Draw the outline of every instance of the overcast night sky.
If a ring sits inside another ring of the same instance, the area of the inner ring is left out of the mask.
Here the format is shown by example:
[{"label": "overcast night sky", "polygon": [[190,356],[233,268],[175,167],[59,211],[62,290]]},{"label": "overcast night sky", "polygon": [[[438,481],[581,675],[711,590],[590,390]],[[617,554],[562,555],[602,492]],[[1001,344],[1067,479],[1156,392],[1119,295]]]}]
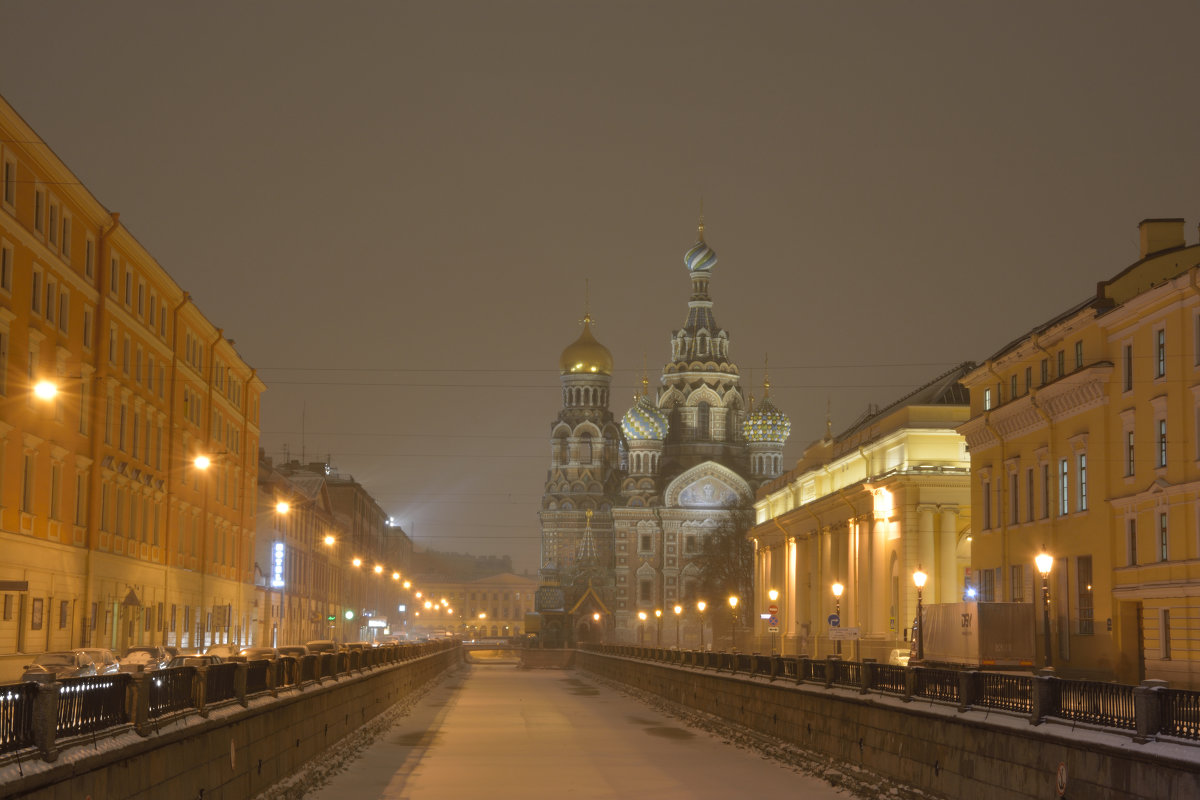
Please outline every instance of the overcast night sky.
[{"label": "overcast night sky", "polygon": [[770,357],[773,400],[794,419],[785,465],[823,433],[827,400],[837,431],[873,403],[886,404],[962,360],[982,361],[1013,338],[1082,299],[1137,258],[1137,222],[1147,217],[1185,217],[1189,244],[1200,220],[1200,105],[1198,101],[1200,3],[1112,3],[304,2],[106,3],[0,0],[0,92],[107,208],[112,209],[264,378],[263,445],[271,456],[324,460],[363,483],[420,545],[451,551],[512,555],[518,571],[538,566],[538,504],[549,460],[548,429],[560,406],[557,357],[579,332],[588,280],[595,335],[615,356],[613,414],[624,413],[641,378],[643,352],[654,381],[669,353],[670,333],[685,321],[690,282],[681,257],[694,241],[702,197],[707,239],[719,256],[710,292],[744,379],[761,384],[764,353]]}]

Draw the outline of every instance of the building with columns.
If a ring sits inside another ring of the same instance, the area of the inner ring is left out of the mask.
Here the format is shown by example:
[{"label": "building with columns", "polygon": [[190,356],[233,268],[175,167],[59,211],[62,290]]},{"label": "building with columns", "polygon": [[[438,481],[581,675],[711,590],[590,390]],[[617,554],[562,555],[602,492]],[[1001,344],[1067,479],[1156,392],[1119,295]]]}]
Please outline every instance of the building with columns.
[{"label": "building with columns", "polygon": [[[561,600],[565,613],[586,595],[593,600],[571,634],[577,640],[636,641],[642,611],[655,620],[654,612],[686,603],[689,612],[680,620],[682,642],[696,646],[700,640],[700,617],[694,612],[703,540],[717,532],[749,528],[755,488],[779,474],[790,422],[766,397],[759,409],[751,409],[741,386],[739,369],[730,356],[730,334],[716,322],[709,288],[717,256],[705,240],[701,223],[698,242],[683,256],[691,289],[684,324],[670,336],[670,353],[653,394],[645,377],[641,394],[619,423],[608,409],[613,356],[593,335],[591,314],[584,317],[581,336],[564,350],[560,362],[562,407],[550,430],[551,456],[541,511],[543,582],[563,589],[546,594]],[[608,615],[595,626],[594,614]]]},{"label": "building with columns", "polygon": [[[973,502],[979,516],[972,555],[985,599],[1043,604],[1043,582],[1050,594],[1047,612],[1036,614],[1038,659],[1066,675],[1134,683],[1158,678],[1180,688],[1200,688],[1200,436],[1200,245],[1186,245],[1183,219],[1147,219],[1138,224],[1140,247],[1137,260],[1108,280],[1099,282],[1093,295],[1011,342],[963,378],[971,394],[971,417],[960,428],[970,445]],[[1043,551],[1054,559],[1046,578],[1038,574],[1034,558]]]},{"label": "building with columns", "polygon": [[[838,649],[829,637],[828,616],[839,611],[841,628],[859,628],[858,655],[886,661],[896,648],[908,653],[910,628],[916,615],[917,592],[911,577],[919,568],[929,575],[923,598],[928,603],[961,601],[970,584],[971,520],[969,464],[964,438],[955,429],[968,417],[967,394],[960,381],[973,365],[967,364],[951,370],[885,408],[871,408],[846,431],[835,436],[827,427],[827,436],[809,446],[794,470],[761,487],[754,505],[755,525],[748,534],[755,544],[755,608],[769,609],[769,591],[777,591],[777,633],[770,631],[769,620],[759,620],[756,632],[764,651],[772,642],[785,653],[824,657]],[[843,588],[840,599],[834,595],[834,584]]]}]

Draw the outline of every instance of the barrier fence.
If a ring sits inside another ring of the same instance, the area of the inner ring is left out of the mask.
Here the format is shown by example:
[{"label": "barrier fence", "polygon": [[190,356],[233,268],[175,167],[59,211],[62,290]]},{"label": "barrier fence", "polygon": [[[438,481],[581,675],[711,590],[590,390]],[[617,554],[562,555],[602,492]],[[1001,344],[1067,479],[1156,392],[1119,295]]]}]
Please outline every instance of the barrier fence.
[{"label": "barrier fence", "polygon": [[1171,689],[1153,680],[1142,686],[1060,678],[1046,675],[1028,675],[848,661],[833,657],[821,660],[803,657],[666,649],[620,644],[583,645],[588,652],[652,661],[675,666],[787,681],[856,689],[862,693],[877,692],[907,700],[920,699],[957,705],[962,710],[975,707],[1005,711],[1027,716],[1033,724],[1053,719],[1088,724],[1132,733],[1136,742],[1164,736],[1200,741],[1200,691]]},{"label": "barrier fence", "polygon": [[397,664],[458,646],[450,639],[421,643],[386,645],[368,650],[307,655],[300,658],[282,657],[274,660],[219,664],[208,666],[188,666],[143,672],[72,678],[50,683],[29,682],[0,686],[0,754],[34,748],[46,760],[54,760],[61,744],[72,737],[129,726],[143,736],[154,732],[149,723],[174,714],[197,712],[205,715],[215,706],[237,702],[245,706],[247,698],[313,684],[345,674]]}]

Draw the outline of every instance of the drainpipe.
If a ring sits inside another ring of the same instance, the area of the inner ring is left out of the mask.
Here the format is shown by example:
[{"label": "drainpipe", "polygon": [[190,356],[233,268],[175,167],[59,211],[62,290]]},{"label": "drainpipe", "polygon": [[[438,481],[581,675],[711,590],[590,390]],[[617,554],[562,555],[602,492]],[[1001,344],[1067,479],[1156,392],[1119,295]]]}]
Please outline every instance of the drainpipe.
[{"label": "drainpipe", "polygon": [[[1006,492],[1007,475],[1004,471],[1006,456],[1006,443],[989,419],[994,409],[987,409],[984,416],[984,428],[995,437],[1000,444],[1000,456],[997,473],[996,511],[1000,524],[1000,531],[1002,556],[1001,585],[1001,597],[1004,593],[1004,578],[1008,573],[1011,560],[1009,551],[1010,547],[1007,518],[1005,511],[1004,499]],[[1001,397],[1003,390],[1003,381],[994,368],[994,362],[989,360],[985,365],[987,372],[997,380],[997,405],[1001,405]],[[984,520],[990,526],[991,520]]]},{"label": "drainpipe", "polygon": [[[167,488],[165,500],[166,512],[165,516],[164,537],[166,571],[164,581],[164,601],[165,607],[169,602],[168,580],[171,573],[171,535],[172,531],[171,498],[177,490],[174,479],[175,463],[172,457],[173,445],[177,440],[175,415],[179,364],[178,353],[178,340],[179,318],[182,310],[190,301],[190,293],[184,292],[181,301],[172,311],[170,387],[168,393],[167,451],[166,482]],[[182,630],[177,630],[176,645],[180,644]],[[185,460],[187,453],[180,453]],[[190,628],[190,622],[184,621],[186,625]],[[164,629],[164,640],[167,633]]]}]

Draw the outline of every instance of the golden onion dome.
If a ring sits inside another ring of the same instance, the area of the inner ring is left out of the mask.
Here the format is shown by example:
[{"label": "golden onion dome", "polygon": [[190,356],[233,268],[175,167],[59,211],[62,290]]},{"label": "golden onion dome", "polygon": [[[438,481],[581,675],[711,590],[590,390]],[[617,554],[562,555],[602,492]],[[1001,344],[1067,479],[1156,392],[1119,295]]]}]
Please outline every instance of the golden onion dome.
[{"label": "golden onion dome", "polygon": [[578,339],[564,350],[560,358],[560,370],[562,374],[597,374],[612,375],[613,361],[610,351],[596,340],[591,332],[590,325],[591,320],[590,315],[585,315],[583,322],[583,329]]}]

